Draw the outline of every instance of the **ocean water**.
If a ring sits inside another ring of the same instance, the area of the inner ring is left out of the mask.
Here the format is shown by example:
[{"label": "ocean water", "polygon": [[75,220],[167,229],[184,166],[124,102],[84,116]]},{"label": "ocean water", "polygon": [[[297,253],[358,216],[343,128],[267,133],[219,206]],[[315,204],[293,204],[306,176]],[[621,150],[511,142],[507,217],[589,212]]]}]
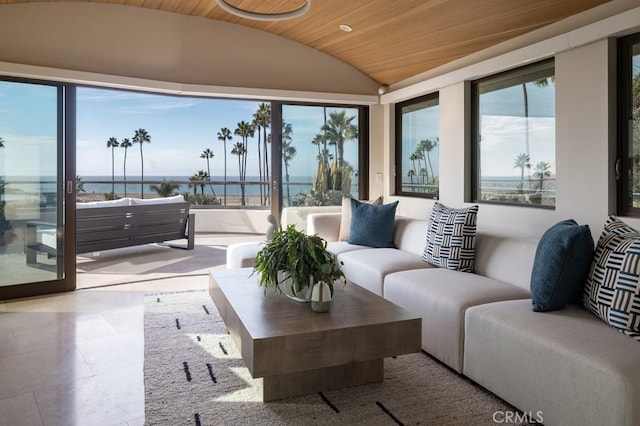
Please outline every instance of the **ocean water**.
[{"label": "ocean water", "polygon": [[[23,196],[31,194],[54,194],[56,190],[55,177],[44,177],[40,180],[22,177],[5,177],[5,195],[14,194]],[[126,193],[131,196],[140,195],[143,189],[145,195],[156,195],[155,191],[150,188],[153,183],[159,186],[163,181],[180,183],[176,193],[194,193],[194,188],[190,186],[189,176],[145,176],[145,184],[132,183],[140,180],[140,176],[127,176]],[[111,176],[80,176],[85,194],[101,194],[110,193],[113,187],[116,194],[124,194],[125,190],[124,177],[115,175],[113,186]],[[291,194],[308,193],[311,189],[313,178],[309,176],[291,176],[289,185]],[[217,196],[224,193],[224,176],[213,176],[210,183],[204,185],[204,194],[211,194],[213,190]],[[249,196],[254,195],[260,195],[259,176],[248,176],[245,183],[245,194]],[[238,176],[227,176],[227,195],[241,195],[241,190]],[[196,189],[198,194],[202,193],[199,183]],[[264,182],[263,187],[268,184]]]},{"label": "ocean water", "polygon": [[[194,194],[194,188],[189,186],[189,176],[145,176],[144,194],[156,195],[155,191],[150,188],[152,184],[160,185],[163,181],[180,183],[180,187],[175,191],[179,194],[188,193]],[[80,176],[84,186],[85,193],[94,193],[99,194],[112,192],[111,176]],[[305,177],[291,177],[290,189],[292,194],[303,193],[309,193],[314,178],[307,176]],[[210,183],[204,185],[204,194],[211,194],[213,190],[217,196],[224,194],[224,176],[213,176]],[[247,176],[245,184],[245,192],[246,196],[260,195],[259,176]],[[241,195],[241,189],[238,176],[227,176],[227,195]],[[141,183],[127,183],[126,187],[128,196],[141,195]],[[125,188],[122,176],[115,176],[114,193],[124,194]],[[127,176],[127,182],[140,180],[140,176]],[[199,195],[202,190],[199,183],[196,190]],[[263,188],[269,183],[263,182]]]}]

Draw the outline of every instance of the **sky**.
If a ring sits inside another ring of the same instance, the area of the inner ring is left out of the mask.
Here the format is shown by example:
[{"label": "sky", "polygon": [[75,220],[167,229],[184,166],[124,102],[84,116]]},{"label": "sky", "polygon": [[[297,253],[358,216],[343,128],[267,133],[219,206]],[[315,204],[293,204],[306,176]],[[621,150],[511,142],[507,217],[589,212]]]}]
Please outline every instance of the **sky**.
[{"label": "sky", "polygon": [[[201,170],[207,170],[207,161],[199,156],[207,147],[215,153],[210,163],[212,177],[224,174],[224,148],[216,136],[222,127],[228,127],[233,132],[241,120],[251,121],[261,102],[253,101],[184,97],[83,87],[77,89],[77,173],[81,176],[111,176],[112,150],[106,147],[107,139],[114,137],[119,141],[125,138],[132,139],[136,129],[145,128],[151,137],[151,142],[143,144],[144,176],[190,176]],[[49,159],[55,157],[56,123],[56,89],[50,86],[0,82],[0,136],[5,142],[1,153],[12,160],[0,162],[0,172],[8,176],[55,175],[55,163]],[[525,119],[523,115],[521,87],[514,87],[482,95],[482,171],[484,176],[519,176],[519,169],[513,167],[515,157],[524,151]],[[324,108],[316,106],[284,105],[283,120],[293,125],[292,141],[298,152],[290,164],[290,176],[310,176],[316,169],[317,148],[310,143],[324,122]],[[555,90],[552,84],[543,89],[528,84],[530,152],[532,166],[541,161],[550,161],[555,172],[555,137],[553,96],[544,95],[543,91]],[[405,120],[416,140],[437,137],[438,108],[433,108],[435,114],[427,114],[415,120]],[[140,146],[136,144],[127,150],[127,177],[140,175]],[[236,136],[227,145],[227,176],[238,175],[237,158],[229,153],[233,144],[241,139]],[[257,149],[251,149],[255,139],[249,141],[248,176],[257,175]],[[116,177],[122,176],[124,165],[124,149],[116,147],[113,151]],[[345,159],[357,165],[357,143],[352,141],[345,144]],[[438,149],[430,153],[434,171],[438,174]],[[357,116],[357,109],[347,108],[349,116]],[[336,110],[327,107],[327,115]],[[403,166],[408,171],[408,163]]]},{"label": "sky", "polygon": [[[152,176],[191,176],[201,170],[207,171],[207,161],[199,156],[207,147],[215,153],[209,161],[212,176],[224,176],[224,144],[216,138],[221,128],[226,127],[233,133],[241,120],[251,122],[260,102],[254,101],[184,97],[85,87],[78,87],[77,92],[77,174],[81,176],[111,176],[113,150],[115,177],[123,176],[125,149],[118,147],[112,150],[107,147],[107,141],[113,136],[120,142],[125,138],[132,140],[136,130],[142,128],[150,135],[151,141],[143,145],[144,170],[145,178]],[[0,134],[5,146],[0,152],[6,160],[0,162],[0,173],[9,176],[55,176],[56,142],[56,87],[8,82],[0,82]],[[285,105],[283,109],[283,121],[293,124],[292,142],[298,153],[290,162],[290,176],[310,176],[316,169],[317,148],[310,143],[324,122],[324,108],[315,106]],[[126,172],[128,177],[140,176],[141,167],[140,145],[136,144],[127,150]],[[247,176],[258,175],[257,136],[249,141]],[[230,153],[234,143],[242,140],[235,135],[231,141],[227,141],[227,176],[238,176],[238,158]],[[352,141],[345,145],[345,159],[357,164],[357,143]],[[357,109],[347,108],[348,114],[357,116]],[[336,108],[327,108],[327,114],[331,113]],[[357,118],[352,122],[357,125]]]},{"label": "sky", "polygon": [[[132,139],[136,129],[143,128],[151,135],[151,143],[143,144],[144,170],[145,176],[190,176],[201,170],[207,171],[207,161],[199,156],[207,147],[215,153],[210,161],[211,176],[222,176],[224,172],[224,144],[216,138],[221,128],[226,127],[233,132],[241,120],[251,122],[261,102],[251,101],[169,96],[89,88],[78,89],[77,120],[77,167],[79,175],[111,175],[111,153],[105,144],[110,137]],[[293,176],[304,176],[315,170],[317,150],[310,142],[324,122],[323,107],[285,105],[283,109],[283,121],[293,124],[292,142],[298,153],[291,161],[289,173]],[[140,174],[140,146],[136,144],[127,150],[127,176],[135,176]],[[257,149],[252,149],[258,141],[257,134],[249,142],[248,167],[247,176],[258,175],[258,158]],[[241,138],[235,135],[231,142],[227,141],[227,176],[238,175],[238,157],[230,154],[234,142],[240,142]],[[114,151],[116,175],[121,175],[124,165],[124,149],[117,147]],[[357,158],[357,143],[345,149],[345,158]],[[348,109],[355,115],[358,110]]]},{"label": "sky", "polygon": [[[553,83],[543,88],[527,83],[529,111],[527,119],[524,113],[523,91],[521,85],[481,94],[481,167],[482,175],[488,177],[520,177],[521,168],[514,168],[515,158],[526,150],[527,121],[528,126],[531,173],[535,173],[535,165],[542,161],[549,162],[551,173],[555,173],[555,90]],[[408,156],[414,152],[417,145],[423,139],[435,140],[438,136],[439,124],[439,106],[432,106],[403,114],[403,179],[408,182],[407,172],[414,167]],[[435,175],[439,176],[439,147],[430,152],[431,161]]]}]

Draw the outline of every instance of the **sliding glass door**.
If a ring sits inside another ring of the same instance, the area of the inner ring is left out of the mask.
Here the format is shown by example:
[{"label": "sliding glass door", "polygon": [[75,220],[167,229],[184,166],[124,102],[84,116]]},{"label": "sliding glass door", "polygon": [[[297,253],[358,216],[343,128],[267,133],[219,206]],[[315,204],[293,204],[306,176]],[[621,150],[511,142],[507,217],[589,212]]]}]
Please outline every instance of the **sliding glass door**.
[{"label": "sliding glass door", "polygon": [[18,297],[74,289],[74,273],[67,274],[69,263],[65,263],[66,221],[65,207],[69,207],[65,201],[66,196],[73,197],[73,179],[68,179],[65,166],[74,166],[65,162],[65,132],[69,135],[73,134],[73,126],[64,122],[65,97],[69,99],[75,97],[64,86],[38,82],[5,80],[0,82],[0,271],[0,299]]}]

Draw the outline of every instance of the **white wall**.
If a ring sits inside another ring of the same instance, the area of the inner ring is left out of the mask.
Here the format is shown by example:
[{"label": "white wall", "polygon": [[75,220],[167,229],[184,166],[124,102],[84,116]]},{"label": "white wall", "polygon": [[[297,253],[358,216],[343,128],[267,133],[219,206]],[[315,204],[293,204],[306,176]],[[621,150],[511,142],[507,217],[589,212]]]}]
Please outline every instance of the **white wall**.
[{"label": "white wall", "polygon": [[[556,168],[557,204],[555,210],[485,204],[480,204],[478,219],[478,231],[527,238],[539,238],[546,229],[560,220],[573,218],[580,223],[589,225],[594,239],[598,238],[608,215],[615,214],[616,190],[614,176],[616,133],[615,108],[615,39],[607,36],[639,31],[637,19],[629,21],[629,14],[639,17],[640,9],[621,15],[534,46],[527,46],[474,65],[407,86],[383,96],[389,104],[386,121],[392,123],[394,102],[425,94],[425,90],[440,91],[440,202],[453,207],[470,206],[469,127],[466,104],[469,98],[465,91],[467,81],[521,65],[528,52],[535,58],[555,57],[556,86]],[[393,185],[389,184],[385,197],[399,200],[398,213],[406,216],[427,218],[433,204],[432,200],[393,196]],[[393,134],[383,134],[384,139],[372,141],[383,151],[393,151],[394,139]],[[640,219],[622,218],[630,224],[640,229]],[[576,42],[578,34],[582,38],[580,43]],[[373,163],[372,169],[382,165]]]},{"label": "white wall", "polygon": [[379,84],[351,66],[329,55],[276,35],[239,25],[202,18],[144,8],[113,4],[61,2],[39,2],[24,4],[0,4],[0,61],[5,62],[118,76],[133,77],[153,81],[185,84],[280,90],[326,92],[367,95],[376,95]]}]

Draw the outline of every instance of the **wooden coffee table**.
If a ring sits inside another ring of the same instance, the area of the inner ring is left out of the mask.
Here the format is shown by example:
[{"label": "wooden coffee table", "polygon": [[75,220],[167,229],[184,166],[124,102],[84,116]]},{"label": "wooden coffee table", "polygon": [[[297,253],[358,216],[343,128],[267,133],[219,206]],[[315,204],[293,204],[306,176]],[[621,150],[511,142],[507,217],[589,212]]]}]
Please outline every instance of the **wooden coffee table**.
[{"label": "wooden coffee table", "polygon": [[382,381],[385,357],[421,351],[421,319],[405,310],[355,284],[336,286],[330,313],[313,313],[309,304],[296,302],[271,290],[265,295],[263,287],[259,287],[256,275],[251,276],[252,268],[211,271],[209,292],[253,378],[263,378],[263,400],[268,401]]}]

